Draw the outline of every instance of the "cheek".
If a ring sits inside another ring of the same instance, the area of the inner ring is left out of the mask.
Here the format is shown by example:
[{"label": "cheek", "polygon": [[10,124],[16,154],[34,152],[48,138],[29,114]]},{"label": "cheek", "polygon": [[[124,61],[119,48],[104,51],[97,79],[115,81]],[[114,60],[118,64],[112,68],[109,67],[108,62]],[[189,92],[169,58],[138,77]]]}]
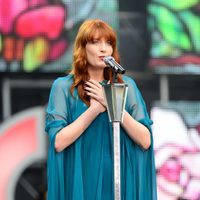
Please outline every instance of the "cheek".
[{"label": "cheek", "polygon": [[95,49],[90,46],[88,48],[86,45],[86,54],[87,58],[91,57],[92,56],[95,54]]},{"label": "cheek", "polygon": [[113,48],[111,47],[110,46],[109,51],[110,55],[114,54],[113,53]]},{"label": "cheek", "polygon": [[87,51],[86,53],[86,57],[89,62],[91,61],[94,55],[94,53],[90,51]]},{"label": "cheek", "polygon": [[88,51],[86,52],[86,56],[87,62],[91,65],[95,64],[94,63],[94,52],[92,51]]}]

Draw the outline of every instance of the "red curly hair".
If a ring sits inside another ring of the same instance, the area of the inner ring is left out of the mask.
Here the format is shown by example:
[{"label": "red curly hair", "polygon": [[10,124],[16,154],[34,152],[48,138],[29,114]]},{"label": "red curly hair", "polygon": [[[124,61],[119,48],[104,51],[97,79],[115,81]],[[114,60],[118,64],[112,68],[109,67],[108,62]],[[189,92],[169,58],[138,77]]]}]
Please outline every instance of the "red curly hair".
[{"label": "red curly hair", "polygon": [[[111,44],[113,49],[112,57],[119,63],[120,63],[120,59],[119,54],[117,49],[116,38],[116,34],[115,32],[108,24],[101,20],[97,19],[94,19],[90,20],[86,20],[80,27],[77,34],[74,45],[73,56],[73,67],[71,72],[69,73],[74,74],[74,81],[70,89],[71,94],[73,95],[73,90],[77,87],[79,97],[83,100],[82,101],[89,105],[90,103],[89,99],[85,92],[84,87],[84,82],[88,80],[89,80],[88,65],[85,48],[87,43],[88,43],[93,41],[96,34],[97,33],[103,38],[110,41]],[[104,79],[111,82],[112,84],[114,74],[111,68],[107,67],[105,68],[104,69]],[[118,78],[118,82],[122,83],[123,81],[120,75],[118,75],[117,80]]]}]

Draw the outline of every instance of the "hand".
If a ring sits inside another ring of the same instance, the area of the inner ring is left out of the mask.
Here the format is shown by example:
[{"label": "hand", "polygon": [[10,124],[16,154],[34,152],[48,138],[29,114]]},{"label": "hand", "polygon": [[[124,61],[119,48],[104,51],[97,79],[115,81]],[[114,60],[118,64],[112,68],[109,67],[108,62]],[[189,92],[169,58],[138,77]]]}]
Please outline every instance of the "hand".
[{"label": "hand", "polygon": [[86,91],[86,94],[97,101],[101,104],[106,108],[106,104],[103,93],[103,89],[102,85],[98,82],[91,79],[85,83],[85,87],[84,87]]},{"label": "hand", "polygon": [[90,107],[93,107],[97,112],[98,110],[98,114],[106,111],[106,107],[105,107],[95,99],[91,98],[90,99]]}]

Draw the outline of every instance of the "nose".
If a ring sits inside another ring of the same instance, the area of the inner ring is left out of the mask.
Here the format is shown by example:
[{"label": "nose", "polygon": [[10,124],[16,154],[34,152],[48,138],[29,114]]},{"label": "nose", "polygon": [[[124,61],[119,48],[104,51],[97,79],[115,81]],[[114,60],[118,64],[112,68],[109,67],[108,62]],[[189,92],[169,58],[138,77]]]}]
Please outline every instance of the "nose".
[{"label": "nose", "polygon": [[105,52],[107,48],[107,43],[103,41],[100,43],[100,50],[101,52]]}]

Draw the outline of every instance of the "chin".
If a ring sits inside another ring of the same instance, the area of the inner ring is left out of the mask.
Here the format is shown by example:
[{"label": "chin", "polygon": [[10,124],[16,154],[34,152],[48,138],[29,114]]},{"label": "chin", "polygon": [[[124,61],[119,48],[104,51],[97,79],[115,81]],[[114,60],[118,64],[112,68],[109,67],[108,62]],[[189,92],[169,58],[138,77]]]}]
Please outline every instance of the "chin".
[{"label": "chin", "polygon": [[103,69],[107,67],[107,66],[100,64],[95,66],[97,67],[95,68],[102,69]]},{"label": "chin", "polygon": [[108,66],[100,66],[101,69],[104,69]]}]

